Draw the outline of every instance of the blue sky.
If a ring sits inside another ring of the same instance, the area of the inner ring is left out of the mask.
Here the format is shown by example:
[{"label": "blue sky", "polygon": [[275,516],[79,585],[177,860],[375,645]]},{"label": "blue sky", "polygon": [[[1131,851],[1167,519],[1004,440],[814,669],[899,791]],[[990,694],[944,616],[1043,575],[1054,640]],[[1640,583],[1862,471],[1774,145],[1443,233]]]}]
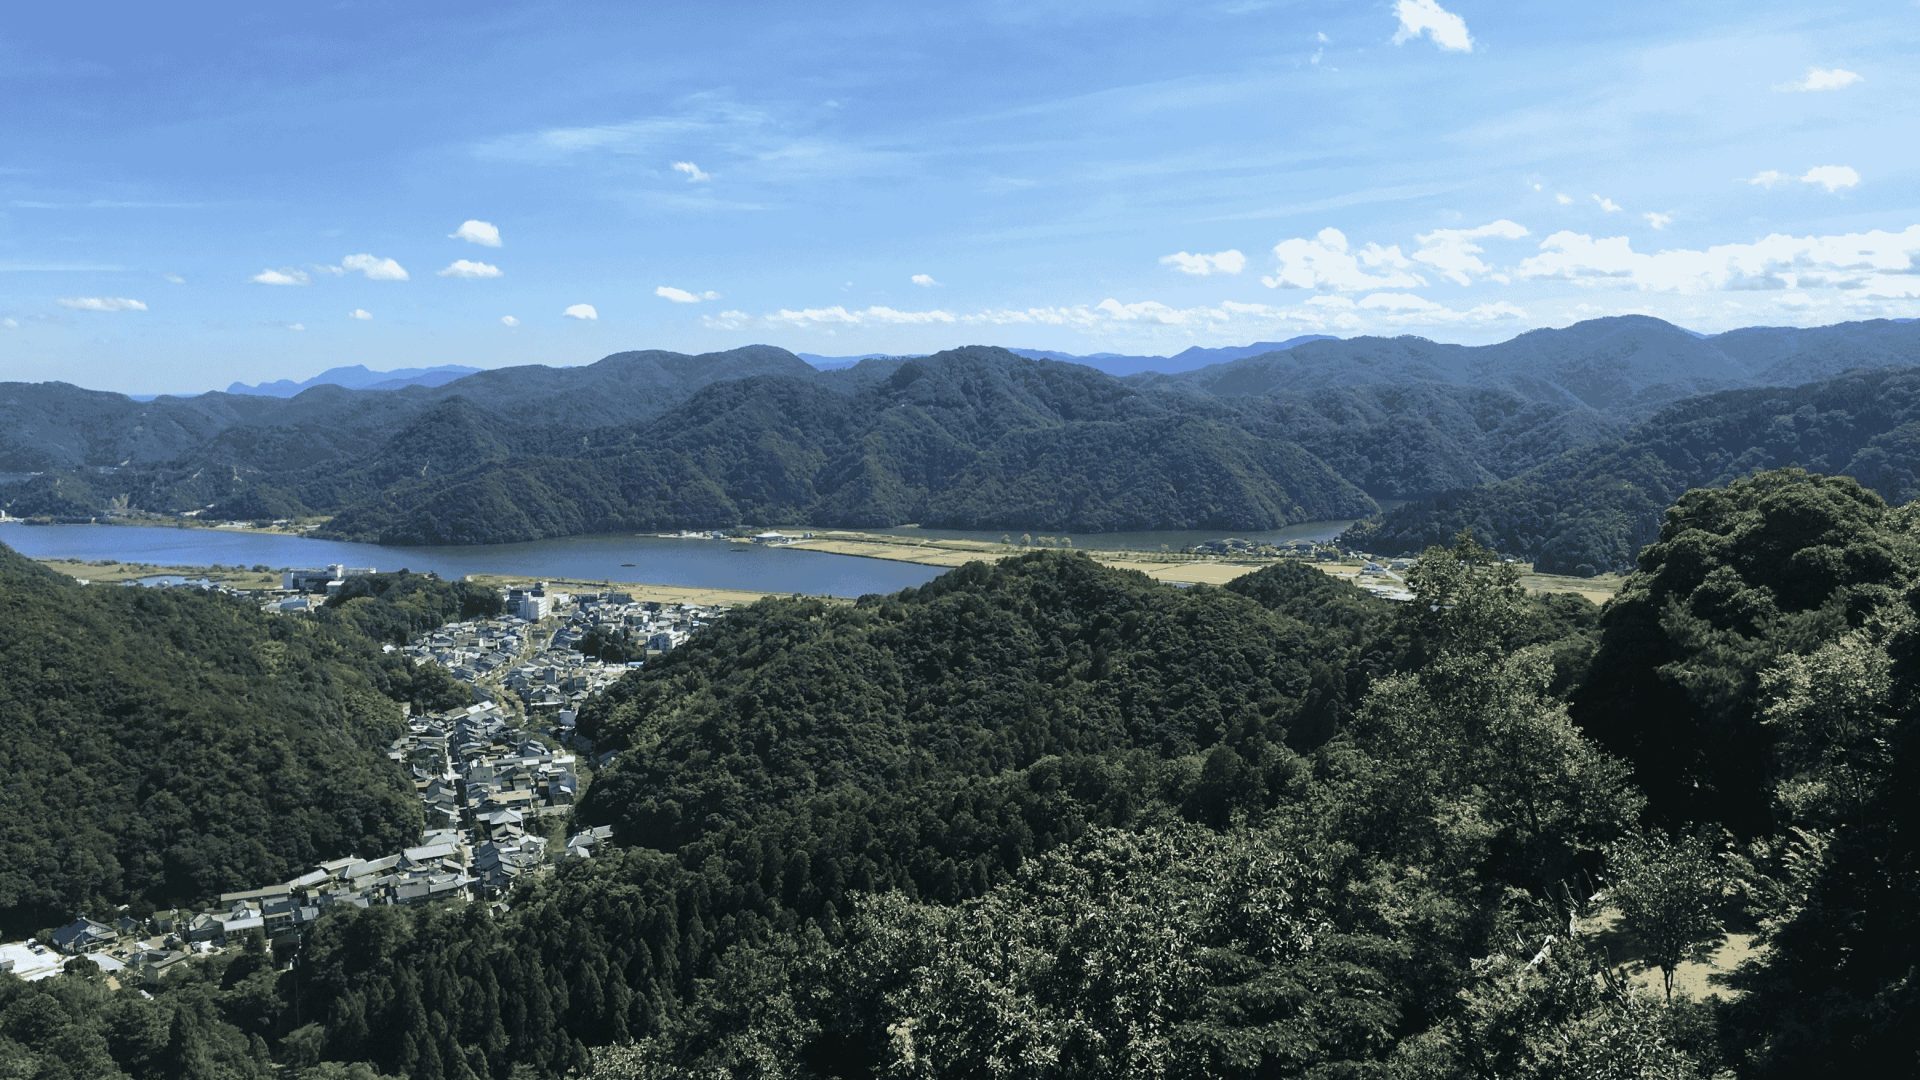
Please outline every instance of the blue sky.
[{"label": "blue sky", "polygon": [[1595,5],[1446,0],[720,4],[351,2],[20,5],[0,25],[0,380],[52,379],[135,392],[197,389],[349,365],[580,363],[623,348],[713,349],[764,341],[807,352],[921,351],[974,342],[1088,351],[1159,352],[1317,332],[1485,341],[1602,314],[1646,311],[1701,330],[1920,314],[1920,4],[1622,3]]}]

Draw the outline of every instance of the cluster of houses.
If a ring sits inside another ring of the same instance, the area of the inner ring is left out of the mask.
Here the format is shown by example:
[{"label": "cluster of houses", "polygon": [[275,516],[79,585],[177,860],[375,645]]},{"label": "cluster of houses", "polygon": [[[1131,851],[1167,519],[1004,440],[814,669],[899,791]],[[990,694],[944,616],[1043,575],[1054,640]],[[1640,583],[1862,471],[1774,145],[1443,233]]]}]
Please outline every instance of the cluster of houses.
[{"label": "cluster of houses", "polygon": [[[406,905],[452,900],[491,902],[503,908],[515,883],[564,859],[589,858],[611,838],[605,826],[567,833],[563,827],[582,788],[574,754],[521,727],[487,687],[510,691],[521,699],[527,719],[551,719],[553,730],[566,735],[578,708],[629,668],[584,656],[574,647],[593,630],[618,631],[650,652],[668,651],[724,609],[636,602],[617,591],[570,596],[538,587],[508,592],[508,616],[442,626],[404,647],[415,662],[437,661],[475,688],[480,703],[448,712],[413,717],[388,755],[410,777],[427,815],[420,844],[379,857],[331,859],[284,883],[225,894],[203,908],[162,911],[143,919],[124,913],[105,923],[83,916],[33,941],[0,943],[0,973],[31,981],[59,974],[81,956],[121,985],[156,986],[195,955],[228,947],[254,935],[269,941],[294,940],[310,924],[339,906]],[[288,572],[282,583],[297,593],[326,593],[364,570],[335,566]],[[550,632],[540,623],[559,615],[566,620]]]},{"label": "cluster of houses", "polygon": [[[527,718],[555,731],[568,732],[581,705],[623,675],[634,662],[610,662],[578,651],[582,642],[595,631],[633,643],[635,654],[663,653],[681,644],[694,630],[718,618],[724,608],[636,601],[628,594],[616,591],[565,594],[540,585],[506,592],[508,615],[450,624],[416,638],[403,649],[415,663],[433,661],[447,668],[457,680],[478,686],[490,683],[517,698]],[[551,631],[541,624],[554,619],[564,620]]]}]

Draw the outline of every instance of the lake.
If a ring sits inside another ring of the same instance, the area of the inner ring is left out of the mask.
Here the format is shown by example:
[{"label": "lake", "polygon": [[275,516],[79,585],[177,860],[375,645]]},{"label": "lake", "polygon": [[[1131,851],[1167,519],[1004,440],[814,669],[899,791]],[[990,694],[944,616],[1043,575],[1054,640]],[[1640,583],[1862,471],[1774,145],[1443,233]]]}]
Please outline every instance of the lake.
[{"label": "lake", "polygon": [[168,566],[319,567],[334,564],[389,570],[409,569],[455,579],[474,572],[516,576],[855,597],[870,593],[889,593],[925,583],[944,572],[939,568],[853,556],[712,541],[635,536],[589,536],[513,544],[457,547],[393,547],[232,530],[122,525],[33,525],[0,523],[0,542],[29,557],[145,563]]}]

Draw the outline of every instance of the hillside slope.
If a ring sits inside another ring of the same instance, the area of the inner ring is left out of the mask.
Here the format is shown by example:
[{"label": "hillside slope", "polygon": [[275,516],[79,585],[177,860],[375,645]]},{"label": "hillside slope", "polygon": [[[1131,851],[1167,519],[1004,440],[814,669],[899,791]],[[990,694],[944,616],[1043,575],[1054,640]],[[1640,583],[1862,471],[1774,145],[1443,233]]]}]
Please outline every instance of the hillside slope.
[{"label": "hillside slope", "polygon": [[1397,507],[1377,523],[1357,528],[1349,539],[1386,554],[1416,551],[1468,529],[1489,546],[1533,559],[1546,572],[1586,574],[1626,567],[1659,530],[1661,512],[1688,488],[1720,486],[1749,473],[1789,466],[1854,477],[1896,504],[1920,497],[1920,368],[1866,370],[1802,387],[1734,391],[1697,398],[1669,407],[1616,440],[1569,451],[1511,479]]}]

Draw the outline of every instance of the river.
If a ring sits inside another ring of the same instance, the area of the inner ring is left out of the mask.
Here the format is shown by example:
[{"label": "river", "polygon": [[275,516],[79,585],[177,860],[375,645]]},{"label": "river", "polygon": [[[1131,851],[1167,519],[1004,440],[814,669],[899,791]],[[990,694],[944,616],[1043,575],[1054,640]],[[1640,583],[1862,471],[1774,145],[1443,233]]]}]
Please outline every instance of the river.
[{"label": "river", "polygon": [[[335,564],[384,570],[411,569],[453,579],[477,572],[526,577],[853,597],[921,585],[944,572],[942,568],[842,554],[705,540],[632,535],[600,535],[497,545],[434,547],[382,546],[240,530],[102,524],[40,525],[0,522],[0,542],[27,556],[84,561],[102,560],[170,566],[319,567]],[[1324,521],[1254,532],[1172,531],[1073,535],[1078,549],[1174,550],[1229,535],[1272,544],[1294,539],[1330,540],[1352,522]],[[907,536],[998,541],[1006,532],[902,528],[875,531]]]},{"label": "river", "polygon": [[513,544],[451,547],[392,547],[234,530],[123,525],[34,525],[0,523],[0,542],[29,557],[87,561],[102,560],[170,566],[317,567],[338,564],[382,570],[410,569],[455,579],[475,572],[527,577],[855,597],[870,593],[887,593],[922,584],[943,573],[941,568],[836,554],[702,540],[631,536],[589,536]]}]

